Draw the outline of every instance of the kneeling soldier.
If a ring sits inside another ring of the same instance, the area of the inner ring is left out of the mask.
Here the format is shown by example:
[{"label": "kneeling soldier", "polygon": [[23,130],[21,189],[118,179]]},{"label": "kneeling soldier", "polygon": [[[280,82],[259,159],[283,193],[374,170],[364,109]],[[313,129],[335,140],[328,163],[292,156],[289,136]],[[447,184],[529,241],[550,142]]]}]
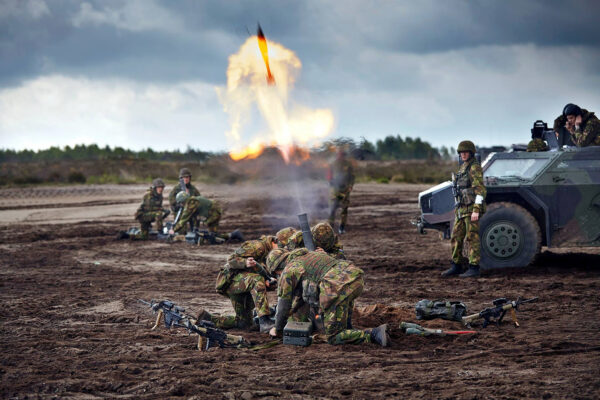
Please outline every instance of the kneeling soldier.
[{"label": "kneeling soldier", "polygon": [[141,225],[141,232],[131,237],[131,239],[143,240],[147,240],[149,236],[149,232],[152,222],[156,222],[156,227],[159,232],[163,229],[163,220],[169,213],[169,211],[162,208],[163,197],[162,195],[165,185],[161,178],[153,179],[152,185],[145,194],[141,204],[137,210],[134,218],[139,221]]},{"label": "kneeling soldier", "polygon": [[316,309],[323,315],[323,322],[328,342],[335,345],[342,344],[376,343],[384,347],[388,345],[387,324],[365,331],[349,328],[348,319],[356,298],[361,294],[364,286],[363,271],[349,262],[337,260],[320,251],[310,252],[306,249],[299,249],[289,253],[284,253],[275,257],[268,257],[268,268],[273,271],[283,268],[278,285],[278,300],[275,325],[270,332],[270,336],[281,336],[289,314],[292,309],[292,301],[295,296],[302,296],[303,300]]},{"label": "kneeling soldier", "polygon": [[179,192],[177,195],[177,203],[183,205],[183,210],[181,215],[175,226],[170,231],[171,234],[178,233],[185,233],[184,230],[187,223],[191,219],[196,219],[203,218],[209,232],[217,233],[219,223],[222,213],[222,209],[218,202],[210,200],[201,196],[190,196],[184,192]]}]

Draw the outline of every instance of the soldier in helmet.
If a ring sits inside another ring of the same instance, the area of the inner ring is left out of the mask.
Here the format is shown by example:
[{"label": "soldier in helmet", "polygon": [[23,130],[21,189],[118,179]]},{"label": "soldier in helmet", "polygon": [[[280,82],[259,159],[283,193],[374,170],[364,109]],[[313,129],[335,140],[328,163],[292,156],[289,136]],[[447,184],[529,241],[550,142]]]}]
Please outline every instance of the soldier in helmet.
[{"label": "soldier in helmet", "polygon": [[191,220],[196,220],[203,218],[209,232],[217,233],[219,223],[222,213],[222,209],[219,203],[200,196],[191,196],[185,192],[181,191],[176,195],[176,202],[179,207],[183,207],[182,213],[178,221],[169,233],[171,234],[178,233],[185,233],[184,230],[187,223]]},{"label": "soldier in helmet", "polygon": [[530,141],[527,146],[527,152],[544,152],[549,150],[548,146],[545,141],[540,138],[535,138]]},{"label": "soldier in helmet", "polygon": [[276,233],[276,235],[278,246],[283,247],[287,246],[290,239],[297,231],[295,228],[291,227],[285,227],[287,228],[283,228]]},{"label": "soldier in helmet", "polygon": [[[344,260],[346,259],[341,242],[338,237],[334,232],[332,227],[329,223],[321,222],[311,228],[311,233],[313,237],[313,241],[316,248],[319,248],[332,257],[338,259]],[[292,250],[305,247],[302,234],[302,231],[295,231],[289,238],[285,246],[287,250]]]},{"label": "soldier in helmet", "polygon": [[[476,151],[475,146],[472,141],[461,141],[457,149],[462,162],[456,177],[456,182],[459,199],[459,203],[455,210],[455,220],[451,236],[452,256],[451,268],[443,272],[441,276],[446,277],[460,274],[460,277],[477,277],[481,274],[479,270],[480,252],[479,219],[485,211],[485,205],[486,189],[483,182],[483,174],[481,166],[474,156]],[[470,248],[469,255],[469,267],[467,271],[461,274],[462,270],[461,261],[465,239],[469,244]]]},{"label": "soldier in helmet", "polygon": [[575,104],[569,103],[563,109],[562,115],[557,118],[554,123],[554,128],[559,142],[559,146],[564,144],[571,145],[576,145],[577,147],[600,146],[600,121],[593,113],[581,108]]},{"label": "soldier in helmet", "polygon": [[275,236],[263,236],[258,240],[245,241],[234,253],[230,255],[227,262],[217,276],[216,289],[218,293],[229,298],[235,311],[235,315],[224,316],[212,315],[204,310],[200,312],[198,319],[212,321],[217,327],[226,329],[231,328],[251,329],[253,325],[253,310],[255,310],[259,320],[259,328],[261,332],[268,332],[273,325],[270,319],[271,311],[269,307],[267,296],[267,290],[271,285],[270,281],[265,278],[265,272],[272,273],[276,270],[264,271],[267,257],[270,251],[277,248],[277,240]]},{"label": "soldier in helmet", "polygon": [[359,297],[362,292],[364,284],[363,277],[363,271],[349,262],[335,259],[322,252],[311,252],[306,249],[298,249],[291,252],[274,250],[276,254],[267,258],[267,267],[272,270],[282,270],[278,285],[278,301],[274,327],[270,331],[270,336],[281,336],[282,332],[292,308],[292,301],[294,297],[300,296],[323,317],[324,328],[328,343],[335,345],[344,344],[376,343],[384,347],[389,345],[389,338],[386,324],[364,331],[352,328],[348,322],[349,313],[352,309],[355,299]]},{"label": "soldier in helmet", "polygon": [[192,176],[191,171],[187,168],[181,168],[179,175],[180,183],[173,188],[169,194],[169,202],[174,215],[176,215],[180,208],[176,199],[177,194],[182,191],[186,193],[191,196],[199,196],[201,195],[197,188],[191,183]]},{"label": "soldier in helmet", "polygon": [[163,196],[163,192],[165,185],[162,179],[158,178],[153,180],[152,185],[147,191],[144,196],[141,204],[138,208],[135,214],[135,219],[139,221],[141,225],[141,231],[137,234],[130,237],[134,239],[144,240],[148,239],[150,229],[152,222],[156,222],[156,227],[158,231],[161,231],[163,227],[163,219],[169,214],[169,210],[162,209]]},{"label": "soldier in helmet", "polygon": [[340,148],[337,153],[336,159],[329,168],[328,179],[331,188],[329,224],[333,227],[334,225],[337,209],[341,207],[341,220],[338,231],[341,234],[345,233],[347,221],[349,202],[350,204],[350,196],[355,180],[354,170],[352,162],[347,157],[346,149]]}]

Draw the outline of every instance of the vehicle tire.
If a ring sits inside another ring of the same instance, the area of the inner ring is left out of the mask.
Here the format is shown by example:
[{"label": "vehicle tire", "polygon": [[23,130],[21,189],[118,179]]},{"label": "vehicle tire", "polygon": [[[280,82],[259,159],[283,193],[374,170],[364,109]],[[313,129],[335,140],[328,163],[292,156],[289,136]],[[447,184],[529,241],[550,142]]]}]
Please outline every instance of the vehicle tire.
[{"label": "vehicle tire", "polygon": [[535,218],[524,208],[519,205],[508,202],[500,202],[489,205],[486,212],[481,219],[480,226],[481,259],[480,264],[483,269],[487,269],[511,267],[523,267],[529,265],[540,252],[541,244],[541,231]]}]

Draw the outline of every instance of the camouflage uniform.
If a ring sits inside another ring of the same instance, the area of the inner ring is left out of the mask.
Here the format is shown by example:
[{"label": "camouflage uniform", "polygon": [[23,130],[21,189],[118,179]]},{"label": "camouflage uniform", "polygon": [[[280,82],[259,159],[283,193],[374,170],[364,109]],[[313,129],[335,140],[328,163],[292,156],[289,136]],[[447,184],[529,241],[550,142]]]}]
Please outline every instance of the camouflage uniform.
[{"label": "camouflage uniform", "polygon": [[318,311],[323,317],[325,333],[330,344],[356,344],[364,342],[371,342],[371,334],[364,331],[353,329],[348,329],[348,319],[356,298],[362,293],[364,284],[363,277],[363,271],[349,262],[337,260],[325,254],[318,252],[309,252],[303,248],[290,253],[279,281],[278,292],[278,301],[276,319],[276,328],[280,333],[283,329],[292,306],[292,301],[295,296],[301,296],[305,302]]},{"label": "camouflage uniform", "polygon": [[[328,255],[337,259],[344,260],[346,259],[343,249],[343,246],[338,236],[336,234],[335,239],[333,246],[325,248],[322,247]],[[290,237],[285,248],[290,251],[297,249],[304,248],[304,243],[302,233],[302,231],[297,231]],[[315,247],[321,247],[315,241]],[[314,232],[313,237],[314,239]]]},{"label": "camouflage uniform", "polygon": [[[457,176],[458,186],[461,193],[461,202],[455,211],[455,219],[453,229],[451,236],[452,256],[452,261],[456,264],[460,264],[462,258],[463,244],[465,240],[470,244],[469,260],[469,264],[478,265],[480,260],[480,247],[479,224],[482,215],[485,211],[485,203],[486,189],[483,182],[483,174],[481,166],[473,156],[460,166]],[[474,221],[471,220],[471,215],[474,211],[480,213],[480,220]],[[481,196],[484,200],[479,204],[475,204],[476,196]]]},{"label": "camouflage uniform", "polygon": [[157,230],[162,230],[163,226],[163,219],[166,213],[162,206],[163,198],[162,194],[158,194],[154,186],[151,186],[144,195],[142,202],[135,214],[134,218],[140,222],[141,226],[141,232],[131,237],[133,239],[146,240],[148,237],[152,222],[156,222]]},{"label": "camouflage uniform", "polygon": [[570,146],[575,146],[573,139],[569,131],[564,127],[567,121],[566,116],[561,115],[556,118],[554,122],[553,129],[557,138],[559,148],[561,148],[565,145]]},{"label": "camouflage uniform", "polygon": [[547,145],[546,142],[539,138],[535,138],[537,139],[533,139],[528,143],[527,148],[527,152],[542,152],[547,151],[549,150]]},{"label": "camouflage uniform", "polygon": [[329,176],[329,182],[331,187],[330,202],[330,214],[328,220],[329,223],[333,228],[337,209],[341,207],[341,221],[340,225],[343,229],[347,222],[348,209],[350,201],[350,193],[352,190],[355,180],[354,170],[352,162],[344,157],[338,157],[330,167]]},{"label": "camouflage uniform", "polygon": [[572,135],[573,136],[573,140],[578,147],[596,146],[600,146],[600,120],[595,116],[593,112],[589,112],[583,108],[582,113],[582,122]]},{"label": "camouflage uniform", "polygon": [[278,231],[276,234],[279,246],[283,247],[287,246],[290,239],[297,231],[295,228],[291,227],[287,227]]},{"label": "camouflage uniform", "polygon": [[259,274],[259,267],[246,267],[246,260],[251,257],[258,263],[264,265],[268,254],[272,248],[273,236],[265,236],[258,240],[245,241],[233,254],[229,256],[228,261],[217,277],[216,288],[218,293],[230,298],[235,312],[235,316],[221,316],[213,315],[209,318],[218,328],[244,328],[252,326],[253,310],[255,309],[258,317],[270,315],[265,278]]},{"label": "camouflage uniform", "polygon": [[181,217],[177,223],[173,228],[174,231],[179,233],[183,232],[187,222],[194,219],[198,219],[201,217],[205,218],[204,222],[207,226],[207,229],[211,232],[217,232],[222,213],[222,209],[220,205],[217,201],[212,201],[201,196],[191,196],[185,202]]},{"label": "camouflage uniform", "polygon": [[[176,201],[176,197],[178,193],[182,191],[181,184],[177,184],[173,188],[169,194],[169,202],[174,215],[178,212],[179,208]],[[190,182],[189,184],[185,185],[188,193],[191,196],[201,196],[199,190]]]}]

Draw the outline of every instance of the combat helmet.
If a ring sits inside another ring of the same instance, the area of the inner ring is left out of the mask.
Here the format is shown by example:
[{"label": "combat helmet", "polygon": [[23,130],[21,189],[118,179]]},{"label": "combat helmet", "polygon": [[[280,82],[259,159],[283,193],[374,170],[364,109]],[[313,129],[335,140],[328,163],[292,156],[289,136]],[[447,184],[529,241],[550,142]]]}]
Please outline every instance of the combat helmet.
[{"label": "combat helmet", "polygon": [[330,250],[334,247],[335,243],[335,235],[330,223],[323,222],[318,224],[311,228],[311,232],[313,237],[314,243],[316,247],[319,247],[326,251]]},{"label": "combat helmet", "polygon": [[192,176],[192,175],[191,171],[187,168],[182,168],[179,173],[179,178],[182,178],[187,176],[191,178]]},{"label": "combat helmet", "polygon": [[288,244],[290,238],[296,231],[296,229],[292,227],[287,227],[280,230],[276,233],[277,240],[280,246],[285,246]]},{"label": "combat helmet", "polygon": [[165,187],[165,184],[163,180],[159,178],[157,178],[152,181],[152,187],[156,188],[159,187]]},{"label": "combat helmet", "polygon": [[290,253],[286,249],[276,248],[269,252],[267,256],[266,262],[266,266],[269,273],[272,274],[279,269],[282,269],[285,265],[284,261],[287,259]]},{"label": "combat helmet", "polygon": [[181,204],[185,203],[185,202],[190,196],[189,194],[183,191],[180,191],[176,196],[176,203]]},{"label": "combat helmet", "polygon": [[458,146],[457,149],[457,153],[464,152],[470,152],[474,155],[476,151],[475,144],[471,141],[465,140],[467,141],[461,141]]}]

